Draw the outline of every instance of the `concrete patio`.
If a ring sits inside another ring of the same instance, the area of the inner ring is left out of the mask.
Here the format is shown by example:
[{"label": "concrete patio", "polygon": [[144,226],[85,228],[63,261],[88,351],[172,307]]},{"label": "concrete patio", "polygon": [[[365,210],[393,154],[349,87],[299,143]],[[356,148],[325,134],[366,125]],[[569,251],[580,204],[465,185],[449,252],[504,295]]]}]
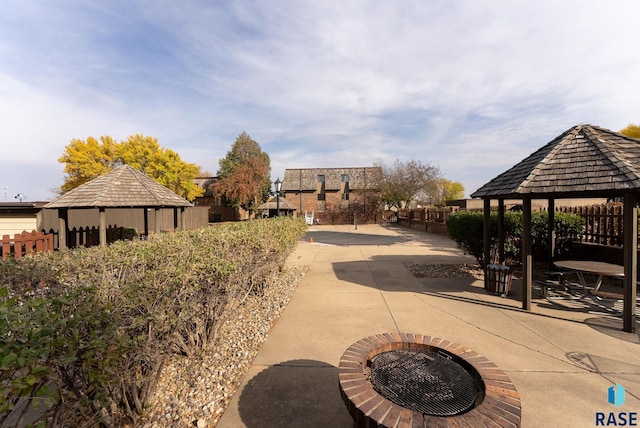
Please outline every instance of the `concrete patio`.
[{"label": "concrete patio", "polygon": [[[475,259],[464,255],[447,237],[409,229],[360,224],[357,230],[352,226],[313,226],[288,260],[288,264],[308,266],[308,271],[294,296],[254,361],[242,384],[219,423],[218,427],[353,427],[353,421],[341,398],[338,383],[338,365],[343,352],[356,341],[375,334],[393,332],[420,334],[443,338],[471,348],[497,365],[509,376],[521,396],[523,427],[596,427],[596,413],[640,412],[640,335],[622,332],[621,318],[592,312],[599,309],[589,301],[551,302],[534,295],[532,312],[521,311],[520,282],[516,281],[509,296],[505,298],[486,293],[482,282],[471,278],[417,278],[405,267],[405,263],[436,264],[475,263]],[[619,408],[607,402],[608,388],[617,383],[626,388],[626,400]]]}]

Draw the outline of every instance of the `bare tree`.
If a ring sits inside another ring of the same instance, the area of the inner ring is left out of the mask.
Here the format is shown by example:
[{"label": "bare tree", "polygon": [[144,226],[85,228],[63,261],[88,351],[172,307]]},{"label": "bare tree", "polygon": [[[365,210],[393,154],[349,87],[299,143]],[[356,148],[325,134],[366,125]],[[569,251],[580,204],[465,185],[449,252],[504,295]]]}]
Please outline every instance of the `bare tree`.
[{"label": "bare tree", "polygon": [[411,159],[411,160],[404,162],[397,160],[391,165],[386,165],[381,161],[376,162],[374,165],[382,169],[381,183],[379,184],[382,194],[382,201],[392,206],[401,207],[402,203],[408,204],[411,200],[426,199],[430,196],[436,193],[441,175],[438,167],[423,163],[418,160]]}]

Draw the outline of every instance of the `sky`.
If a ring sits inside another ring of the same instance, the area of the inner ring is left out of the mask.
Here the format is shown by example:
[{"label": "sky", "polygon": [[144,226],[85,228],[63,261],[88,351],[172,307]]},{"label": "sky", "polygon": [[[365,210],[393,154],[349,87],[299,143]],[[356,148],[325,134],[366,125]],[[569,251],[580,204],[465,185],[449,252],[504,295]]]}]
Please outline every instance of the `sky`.
[{"label": "sky", "polygon": [[618,131],[630,124],[640,124],[640,1],[636,0],[456,0],[376,1],[354,0],[185,1],[165,0],[0,0],[0,201],[14,202],[20,193],[26,202],[51,200],[64,180],[64,165],[57,161],[71,140],[108,135],[119,141],[136,134],[156,137],[161,146],[175,151],[185,160],[214,175],[238,135],[245,130],[271,158],[271,179],[282,178],[286,168],[360,167],[413,159],[439,168],[444,178],[462,183],[468,195],[574,125],[589,124]]}]

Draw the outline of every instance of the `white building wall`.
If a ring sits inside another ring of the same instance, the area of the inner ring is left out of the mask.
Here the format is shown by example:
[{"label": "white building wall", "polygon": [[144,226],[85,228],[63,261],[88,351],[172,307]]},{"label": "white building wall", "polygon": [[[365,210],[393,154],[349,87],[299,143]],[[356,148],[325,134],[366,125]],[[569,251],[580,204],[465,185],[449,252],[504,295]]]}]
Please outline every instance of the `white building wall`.
[{"label": "white building wall", "polygon": [[16,234],[21,233],[24,231],[30,232],[38,229],[37,220],[34,214],[28,217],[16,216],[10,216],[0,217],[0,236],[9,235],[12,237]]}]

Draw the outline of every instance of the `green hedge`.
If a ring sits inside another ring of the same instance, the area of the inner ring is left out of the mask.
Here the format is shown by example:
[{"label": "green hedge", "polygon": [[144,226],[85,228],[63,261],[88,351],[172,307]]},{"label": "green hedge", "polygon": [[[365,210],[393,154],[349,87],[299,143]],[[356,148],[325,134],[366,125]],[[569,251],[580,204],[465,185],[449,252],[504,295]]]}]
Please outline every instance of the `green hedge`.
[{"label": "green hedge", "polygon": [[303,219],[279,218],[227,224],[198,230],[155,235],[146,241],[121,241],[107,247],[80,248],[75,250],[46,253],[0,263],[0,422],[4,421],[22,397],[29,397],[35,406],[39,403],[57,408],[58,423],[74,425],[78,421],[91,424],[117,425],[124,419],[136,421],[153,394],[157,379],[169,355],[173,352],[191,356],[209,349],[215,343],[217,330],[250,293],[262,293],[270,276],[276,274],[307,228]]},{"label": "green hedge", "polygon": [[[498,211],[491,211],[491,231],[490,236],[491,260],[484,262],[484,237],[483,233],[484,217],[483,212],[471,212],[461,211],[449,216],[447,223],[448,234],[466,253],[474,256],[482,268],[488,263],[497,262],[498,246]],[[578,215],[560,212],[554,214],[556,234],[556,255],[564,255],[569,253],[580,243],[584,229],[584,219]],[[505,255],[516,260],[520,260],[520,249],[522,238],[522,212],[509,212],[505,213],[504,231],[505,235]],[[548,247],[548,213],[544,211],[537,211],[532,213],[531,235],[533,247],[546,254]]]}]

